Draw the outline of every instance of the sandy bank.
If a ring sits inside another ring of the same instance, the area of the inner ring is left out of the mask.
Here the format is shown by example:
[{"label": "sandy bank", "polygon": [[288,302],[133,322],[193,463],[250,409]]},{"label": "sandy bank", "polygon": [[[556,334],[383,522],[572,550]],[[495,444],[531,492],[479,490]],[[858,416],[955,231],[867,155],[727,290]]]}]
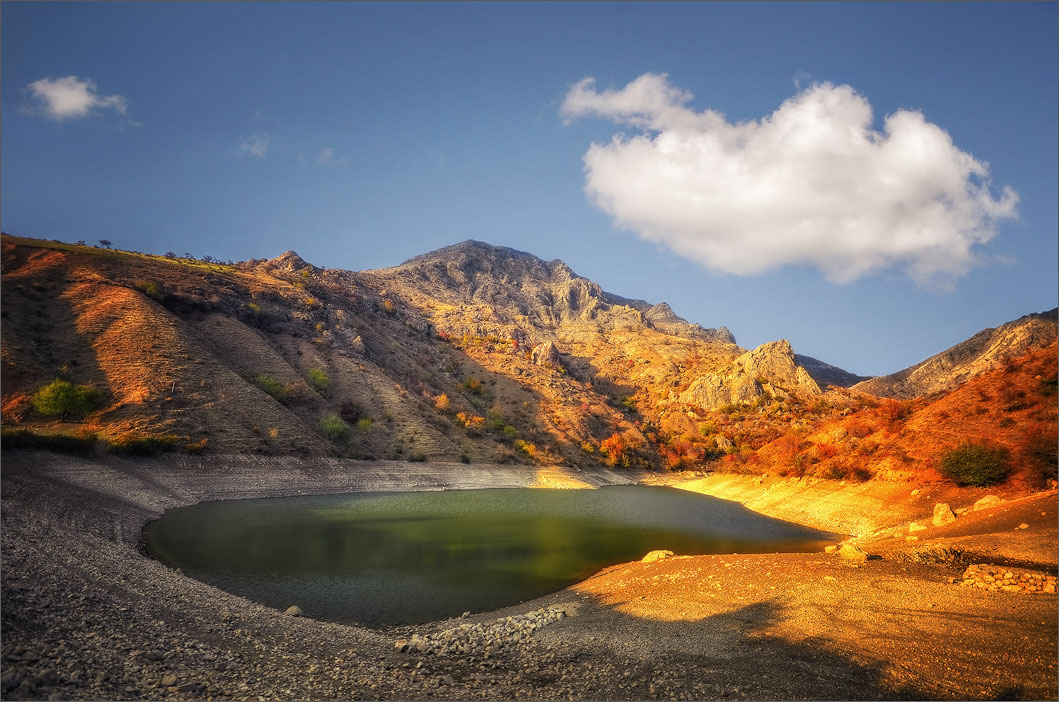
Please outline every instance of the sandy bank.
[{"label": "sandy bank", "polygon": [[[573,588],[498,612],[475,614],[470,624],[559,604],[578,614],[543,627],[518,644],[493,655],[426,656],[395,652],[394,639],[442,632],[455,622],[379,630],[293,618],[189,579],[141,554],[140,529],[167,508],[205,500],[366,490],[599,485],[630,482],[643,477],[610,471],[535,470],[516,466],[477,466],[224,457],[171,457],[149,461],[7,452],[3,456],[3,685],[5,698],[158,699],[162,698],[269,699],[603,699],[692,698],[811,699],[1056,697],[1056,597],[973,591],[948,582],[958,572],[944,565],[913,564],[893,557],[856,564],[825,554],[703,556],[615,566]],[[782,517],[785,501],[762,505],[739,499],[752,508]],[[897,548],[904,540],[880,534]]]}]

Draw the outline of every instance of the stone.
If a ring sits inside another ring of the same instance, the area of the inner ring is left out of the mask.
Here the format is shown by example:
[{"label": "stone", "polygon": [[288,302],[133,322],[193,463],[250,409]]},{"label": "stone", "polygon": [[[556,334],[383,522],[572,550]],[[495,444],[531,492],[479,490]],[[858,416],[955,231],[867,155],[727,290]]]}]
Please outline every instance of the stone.
[{"label": "stone", "polygon": [[162,678],[161,685],[167,687],[176,685],[177,680],[177,676],[174,674],[167,674]]},{"label": "stone", "polygon": [[1050,582],[1043,585],[1042,592],[1050,594],[1057,594],[1057,586],[1055,582]]},{"label": "stone", "polygon": [[299,607],[295,605],[290,607],[285,610],[284,614],[288,616],[299,617],[303,615],[303,611]]},{"label": "stone", "polygon": [[647,553],[641,560],[641,562],[648,563],[664,559],[674,555],[673,551],[665,550],[654,550]]},{"label": "stone", "polygon": [[826,553],[833,553],[837,551],[839,546],[835,545],[829,545],[824,548]]},{"label": "stone", "polygon": [[919,489],[915,489],[911,491],[911,495],[913,496],[917,496],[920,494],[920,490]]},{"label": "stone", "polygon": [[541,366],[560,366],[560,358],[559,353],[554,343],[549,340],[534,347],[531,352],[531,359],[534,364]]},{"label": "stone", "polygon": [[908,528],[909,532],[913,532],[925,530],[928,528],[915,522],[910,522]]},{"label": "stone", "polygon": [[1022,530],[1026,529],[1030,526],[1026,523],[1020,523],[1017,528],[1020,530]]},{"label": "stone", "polygon": [[991,508],[1000,504],[1004,501],[994,495],[986,495],[974,503],[972,507],[972,511]]},{"label": "stone", "polygon": [[932,522],[934,526],[942,526],[953,522],[956,520],[956,516],[947,503],[937,503],[934,508],[934,510]]},{"label": "stone", "polygon": [[855,545],[847,543],[842,545],[838,552],[845,559],[857,562],[863,562],[868,560],[870,555]]}]

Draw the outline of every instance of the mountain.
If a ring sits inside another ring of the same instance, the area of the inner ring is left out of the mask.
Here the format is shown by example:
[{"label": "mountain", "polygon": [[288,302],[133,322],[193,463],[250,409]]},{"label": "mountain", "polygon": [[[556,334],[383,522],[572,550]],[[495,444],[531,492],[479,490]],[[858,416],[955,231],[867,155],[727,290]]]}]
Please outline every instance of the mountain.
[{"label": "mountain", "polygon": [[[743,350],[724,327],[706,328],[685,321],[666,305],[610,294],[560,261],[544,261],[527,253],[468,240],[389,268],[356,272],[312,266],[291,250],[273,259],[225,263],[2,236],[0,377],[5,445],[83,446],[95,437],[105,450],[323,455],[414,460],[713,469],[749,472],[786,471],[797,457],[797,475],[852,475],[853,468],[895,475],[886,451],[850,441],[840,463],[816,435],[830,426],[856,436],[864,428],[843,429],[850,417],[877,417],[898,411],[857,386],[844,388],[856,376],[796,353],[785,339]],[[985,416],[1009,423],[1013,412],[1023,412],[1047,433],[1055,418],[1035,388],[1054,389],[1048,364],[1034,356],[1055,336],[1054,314],[1033,316],[969,340],[955,359],[1005,359],[1002,370],[1022,362],[1025,401],[1004,397],[996,413],[978,415],[950,438],[981,431]],[[894,441],[890,419],[874,441],[884,448]],[[1007,423],[993,434],[1015,437]]]},{"label": "mountain", "polygon": [[916,364],[895,373],[863,381],[852,386],[853,389],[881,396],[902,399],[925,396],[951,389],[984,372],[1002,366],[1010,359],[1037,348],[1045,346],[1056,340],[1058,308],[1046,312],[1030,314],[995,328],[984,329],[970,338]]},{"label": "mountain", "polygon": [[[5,428],[21,426],[35,431],[94,434],[112,443],[136,445],[149,438],[181,448],[228,452],[332,454],[360,457],[579,463],[613,460],[615,452],[600,453],[601,442],[618,434],[629,448],[620,458],[650,464],[658,461],[641,431],[659,395],[742,354],[726,329],[705,329],[680,319],[667,307],[608,294],[558,261],[545,262],[527,253],[467,241],[387,269],[358,273],[314,267],[290,250],[275,259],[226,264],[3,236],[3,416]],[[56,378],[100,391],[100,406],[55,423],[34,409],[33,397]]]}]

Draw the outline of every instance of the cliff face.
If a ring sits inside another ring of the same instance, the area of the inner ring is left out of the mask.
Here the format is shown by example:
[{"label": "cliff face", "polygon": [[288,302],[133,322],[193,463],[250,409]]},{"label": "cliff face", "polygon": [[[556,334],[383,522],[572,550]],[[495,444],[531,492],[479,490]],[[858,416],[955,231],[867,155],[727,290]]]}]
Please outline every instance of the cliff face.
[{"label": "cliff face", "polygon": [[978,375],[1003,365],[1009,359],[1052,343],[1057,337],[1057,319],[1059,308],[1046,312],[1028,315],[998,327],[985,329],[966,340],[919,363],[893,374],[864,381],[854,385],[853,389],[881,396],[902,399],[925,396],[951,389]]}]

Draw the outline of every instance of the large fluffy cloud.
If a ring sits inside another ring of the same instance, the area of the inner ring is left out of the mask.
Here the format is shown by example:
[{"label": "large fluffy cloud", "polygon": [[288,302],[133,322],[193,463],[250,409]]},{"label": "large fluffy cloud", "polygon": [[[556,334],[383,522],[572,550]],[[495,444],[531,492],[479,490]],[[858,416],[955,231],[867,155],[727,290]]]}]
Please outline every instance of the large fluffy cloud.
[{"label": "large fluffy cloud", "polygon": [[560,109],[566,119],[597,115],[638,129],[635,135],[618,134],[605,144],[593,143],[584,157],[587,195],[619,225],[717,271],[749,275],[788,265],[815,265],[833,282],[846,283],[874,270],[901,266],[919,283],[944,285],[967,272],[976,261],[975,246],[995,237],[999,220],[1016,217],[1017,194],[1007,187],[995,198],[991,191],[988,165],[955,147],[948,133],[915,111],[899,110],[885,119],[882,132],[873,130],[872,108],[864,97],[847,85],[816,84],[785,102],[762,120],[733,124],[715,110],[698,112],[686,106],[692,95],[671,85],[665,74],[644,74],[620,90],[598,90],[590,77],[571,87]]},{"label": "large fluffy cloud", "polygon": [[56,79],[45,78],[32,82],[27,86],[27,90],[36,102],[39,110],[47,117],[56,121],[64,121],[91,116],[105,110],[112,110],[120,115],[126,115],[128,103],[126,99],[119,95],[105,96],[98,94],[94,81],[71,76]]}]

